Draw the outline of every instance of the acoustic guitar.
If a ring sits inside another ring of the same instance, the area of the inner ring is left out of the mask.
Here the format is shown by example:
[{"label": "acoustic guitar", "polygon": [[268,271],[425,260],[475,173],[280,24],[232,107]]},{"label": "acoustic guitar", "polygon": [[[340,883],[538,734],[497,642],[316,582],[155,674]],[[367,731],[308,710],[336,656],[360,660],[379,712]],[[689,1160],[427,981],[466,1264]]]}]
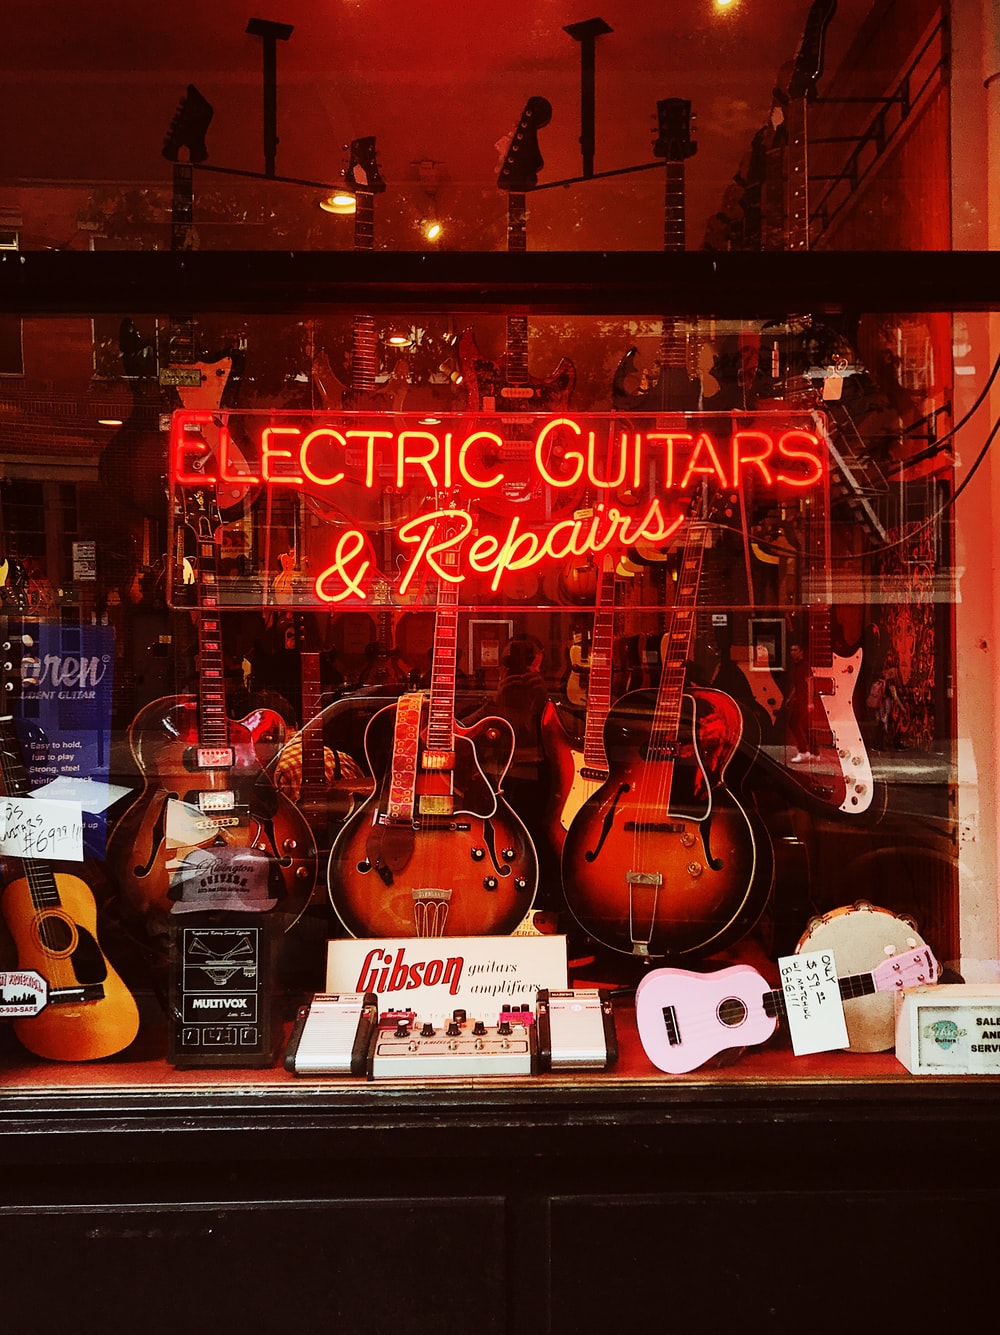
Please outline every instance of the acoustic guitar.
[{"label": "acoustic guitar", "polygon": [[[455,720],[455,700],[458,653],[458,585],[443,578],[438,583],[430,690],[407,693],[374,715],[365,730],[364,747],[369,766],[376,779],[376,791],[350,816],[333,842],[328,863],[328,889],[334,909],[349,934],[360,937],[426,937],[510,934],[522,922],[534,899],[538,882],[537,853],[525,826],[502,797],[502,783],[514,753],[514,729],[505,718],[485,717],[466,728]],[[446,510],[439,526],[442,537],[450,536],[452,521]],[[443,562],[454,567],[459,555],[454,545],[443,554]]]},{"label": "acoustic guitar", "polygon": [[[106,956],[98,937],[97,910],[93,891],[83,876],[65,871],[65,866],[36,858],[10,858],[7,865],[21,869],[7,879],[0,894],[0,910],[15,942],[19,969],[37,972],[47,983],[47,1003],[37,1015],[12,1021],[16,1037],[28,1051],[53,1061],[82,1062],[111,1056],[127,1048],[138,1034],[139,1016],[135,999]],[[0,770],[7,806],[27,797],[31,787],[13,714],[0,715]],[[10,639],[4,645],[4,686],[16,689],[16,647]]]}]

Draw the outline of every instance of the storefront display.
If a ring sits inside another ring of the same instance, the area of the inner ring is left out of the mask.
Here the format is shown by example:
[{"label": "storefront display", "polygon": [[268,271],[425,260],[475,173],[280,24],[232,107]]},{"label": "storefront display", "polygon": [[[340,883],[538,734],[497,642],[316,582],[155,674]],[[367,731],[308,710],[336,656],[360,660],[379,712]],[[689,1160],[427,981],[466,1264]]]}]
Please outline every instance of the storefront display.
[{"label": "storefront display", "polygon": [[[988,1162],[998,1073],[994,472],[997,274],[985,184],[994,147],[995,35],[982,5],[803,3],[765,18],[749,0],[581,20],[515,4],[509,20],[415,2],[376,19],[337,5],[339,78],[317,75],[333,19],[305,2],[289,23],[238,17],[264,79],[223,50],[230,9],[207,23],[205,59],[177,78],[149,56],[149,97],[108,147],[109,167],[64,178],[23,164],[0,181],[0,921],[0,1252],[13,1266],[62,1228],[74,1285],[108,1271],[115,1332],[139,1317],[139,1291],[183,1294],[216,1323],[276,1325],[299,1291],[344,1329],[567,1331],[711,1316],[706,1295],[729,1289],[750,1313],[797,1319],[809,1275],[924,1276],[927,1210],[947,1209],[955,1247],[973,1246],[965,1195],[1000,1191]],[[301,144],[335,121],[342,171]],[[27,1325],[31,1295],[16,1284],[0,1310]],[[333,1260],[302,1269],[302,1239],[320,1238]],[[124,169],[140,127],[152,166]],[[646,1283],[668,1256],[669,1304]],[[157,1235],[171,1256],[128,1258]]]}]

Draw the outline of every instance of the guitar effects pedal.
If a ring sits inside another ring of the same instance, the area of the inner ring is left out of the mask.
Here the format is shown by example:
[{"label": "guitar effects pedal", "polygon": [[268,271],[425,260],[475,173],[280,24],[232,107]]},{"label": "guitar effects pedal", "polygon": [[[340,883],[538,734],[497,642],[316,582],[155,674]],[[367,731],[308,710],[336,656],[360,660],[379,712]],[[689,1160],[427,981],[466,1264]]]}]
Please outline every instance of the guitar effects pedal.
[{"label": "guitar effects pedal", "polygon": [[615,1021],[610,998],[597,989],[573,989],[556,991],[539,991],[536,1017],[538,1034],[539,1060],[542,1069],[551,1071],[608,1069],[617,1062],[618,1048]]},{"label": "guitar effects pedal", "polygon": [[374,994],[344,993],[340,994],[316,994],[311,1002],[299,1008],[285,1055],[285,1068],[296,1075],[363,1075],[366,1070],[369,1052],[378,1021],[377,1000]]}]

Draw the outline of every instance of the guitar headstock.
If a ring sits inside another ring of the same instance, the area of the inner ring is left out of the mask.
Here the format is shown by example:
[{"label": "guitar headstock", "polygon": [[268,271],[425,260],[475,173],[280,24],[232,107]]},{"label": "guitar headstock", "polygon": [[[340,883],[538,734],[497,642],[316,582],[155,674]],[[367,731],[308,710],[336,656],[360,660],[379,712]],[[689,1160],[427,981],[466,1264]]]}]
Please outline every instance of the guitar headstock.
[{"label": "guitar headstock", "polygon": [[657,101],[657,118],[658,124],[657,137],[653,150],[654,156],[664,158],[668,161],[683,161],[693,156],[697,150],[697,145],[693,140],[691,132],[692,113],[690,99],[668,98]]},{"label": "guitar headstock", "polygon": [[538,174],[544,164],[538,144],[537,131],[550,123],[552,114],[551,104],[543,96],[530,97],[511,138],[498,174],[498,188],[519,193],[533,189],[537,184]]},{"label": "guitar headstock", "polygon": [[836,0],[814,0],[808,15],[787,91],[789,100],[814,99],[816,95],[816,86],[824,68],[824,49],[826,30],[836,10]]},{"label": "guitar headstock", "polygon": [[871,971],[876,989],[881,992],[895,991],[907,988],[936,983],[940,972],[938,964],[931,950],[925,945],[900,954],[892,955]]},{"label": "guitar headstock", "polygon": [[205,137],[215,110],[193,84],[189,84],[185,95],[179,105],[164,141],[162,154],[168,161],[177,162],[181,148],[187,149],[189,163],[201,163],[207,159],[208,154]]},{"label": "guitar headstock", "polygon": [[386,187],[376,156],[376,143],[374,135],[354,139],[349,146],[350,159],[344,174],[346,183],[352,190],[372,194],[384,192]]}]

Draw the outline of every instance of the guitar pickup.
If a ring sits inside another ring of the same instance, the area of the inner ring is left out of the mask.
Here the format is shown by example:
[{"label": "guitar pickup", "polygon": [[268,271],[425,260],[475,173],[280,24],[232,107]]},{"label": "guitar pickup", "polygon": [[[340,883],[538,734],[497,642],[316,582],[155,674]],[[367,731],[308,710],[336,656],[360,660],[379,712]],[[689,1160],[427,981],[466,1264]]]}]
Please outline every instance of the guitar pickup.
[{"label": "guitar pickup", "polygon": [[425,749],[421,759],[421,769],[429,771],[452,771],[455,767],[456,757],[454,751],[434,751]]},{"label": "guitar pickup", "polygon": [[454,801],[451,795],[443,795],[425,794],[418,798],[418,811],[420,815],[429,816],[449,816],[453,814],[454,806]]},{"label": "guitar pickup", "polygon": [[639,822],[630,820],[624,823],[624,832],[633,833],[637,831],[646,833],[665,834],[682,834],[685,830],[687,825],[683,822]]},{"label": "guitar pickup", "polygon": [[238,816],[216,816],[203,820],[194,822],[196,829],[201,830],[217,829],[235,827],[241,825],[241,818]]},{"label": "guitar pickup", "polygon": [[197,796],[197,803],[200,811],[205,814],[209,814],[217,812],[232,812],[235,807],[235,800],[234,793],[229,790],[219,790],[217,791],[200,791]]},{"label": "guitar pickup", "polygon": [[225,746],[221,747],[198,747],[196,754],[196,765],[199,770],[222,768],[232,768],[235,764],[235,753],[232,747]]}]

